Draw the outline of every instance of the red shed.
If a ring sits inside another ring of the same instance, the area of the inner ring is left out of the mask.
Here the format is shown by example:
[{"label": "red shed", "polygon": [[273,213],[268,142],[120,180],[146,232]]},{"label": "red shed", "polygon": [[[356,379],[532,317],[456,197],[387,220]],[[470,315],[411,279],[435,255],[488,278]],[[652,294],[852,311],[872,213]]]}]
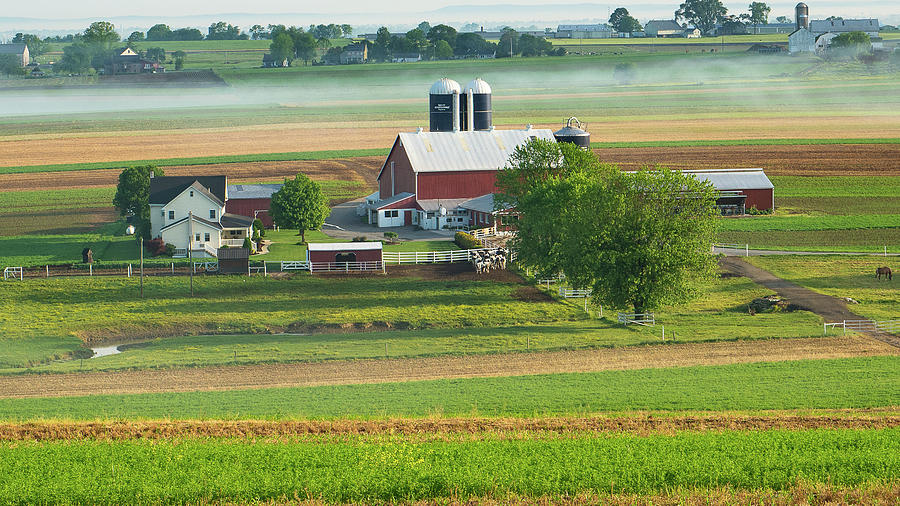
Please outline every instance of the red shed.
[{"label": "red shed", "polygon": [[382,255],[382,242],[372,242],[326,243],[308,243],[307,248],[307,260],[311,265],[311,272],[322,271],[357,271],[364,270],[369,271],[374,270],[383,271],[384,267]]},{"label": "red shed", "polygon": [[254,218],[259,218],[266,228],[272,228],[274,224],[269,214],[271,196],[282,188],[282,184],[240,184],[227,186],[226,212]]},{"label": "red shed", "polygon": [[710,181],[717,191],[727,194],[745,195],[745,208],[749,210],[752,206],[761,211],[774,210],[774,186],[761,168],[748,168],[746,169],[720,169],[688,170],[683,172],[692,174],[699,179]]}]

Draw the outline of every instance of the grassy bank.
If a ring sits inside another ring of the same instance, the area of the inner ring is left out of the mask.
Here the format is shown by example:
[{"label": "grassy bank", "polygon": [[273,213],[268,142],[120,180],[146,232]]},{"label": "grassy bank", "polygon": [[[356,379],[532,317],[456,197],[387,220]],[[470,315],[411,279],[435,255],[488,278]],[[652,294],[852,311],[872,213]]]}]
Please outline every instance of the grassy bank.
[{"label": "grassy bank", "polygon": [[61,419],[82,420],[107,419],[275,419],[312,418],[316,419],[422,417],[437,414],[448,416],[521,416],[580,415],[601,412],[652,411],[750,411],[895,407],[900,405],[900,356],[761,363],[507,377],[440,380],[393,383],[245,390],[139,394],[52,398],[0,399],[0,412],[5,420]]}]

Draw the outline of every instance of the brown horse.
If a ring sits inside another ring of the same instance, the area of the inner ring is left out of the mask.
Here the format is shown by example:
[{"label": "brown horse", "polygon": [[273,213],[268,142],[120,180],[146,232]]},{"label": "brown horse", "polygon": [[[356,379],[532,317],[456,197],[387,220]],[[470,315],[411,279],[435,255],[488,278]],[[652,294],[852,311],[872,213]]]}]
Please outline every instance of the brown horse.
[{"label": "brown horse", "polygon": [[880,267],[876,269],[876,279],[880,280],[882,276],[886,276],[888,280],[892,280],[892,271],[889,267],[885,266],[884,267]]}]

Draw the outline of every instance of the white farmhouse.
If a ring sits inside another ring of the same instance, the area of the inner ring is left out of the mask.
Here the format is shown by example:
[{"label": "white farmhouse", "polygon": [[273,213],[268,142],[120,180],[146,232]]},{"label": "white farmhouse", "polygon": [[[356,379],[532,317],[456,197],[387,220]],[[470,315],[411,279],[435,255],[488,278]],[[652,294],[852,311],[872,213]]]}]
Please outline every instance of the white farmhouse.
[{"label": "white farmhouse", "polygon": [[150,199],[151,237],[160,237],[167,244],[172,244],[176,250],[175,257],[188,256],[188,249],[192,257],[215,257],[217,249],[224,246],[241,248],[245,238],[252,237],[252,217],[226,213],[227,189],[227,176],[177,176],[150,178]]}]

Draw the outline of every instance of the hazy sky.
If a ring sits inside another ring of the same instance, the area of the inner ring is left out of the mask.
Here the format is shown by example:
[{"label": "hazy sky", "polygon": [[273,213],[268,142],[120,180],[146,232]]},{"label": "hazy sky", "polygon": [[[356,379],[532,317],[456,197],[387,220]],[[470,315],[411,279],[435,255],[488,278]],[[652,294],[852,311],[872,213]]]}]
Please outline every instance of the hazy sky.
[{"label": "hazy sky", "polygon": [[[587,17],[595,17],[606,7],[626,6],[637,18],[669,17],[681,0],[662,1],[658,0],[618,0],[614,1],[568,0],[554,2],[550,0],[434,0],[424,2],[420,0],[395,0],[388,2],[377,2],[370,0],[343,0],[334,2],[283,0],[270,0],[263,2],[248,2],[244,0],[134,0],[113,3],[108,0],[34,0],[22,2],[5,2],[0,17],[54,18],[78,18],[112,16],[183,16],[201,14],[234,13],[316,13],[331,14],[354,13],[425,12],[452,5],[503,4],[528,5],[543,5],[589,3],[601,7],[585,9],[591,11]],[[815,18],[818,11],[822,18],[832,15],[841,15],[845,17],[900,15],[900,3],[896,0],[806,0]],[[768,1],[773,8],[772,16],[791,14],[796,1]],[[725,5],[732,11],[745,11],[750,0],[736,1],[725,0]]]}]

